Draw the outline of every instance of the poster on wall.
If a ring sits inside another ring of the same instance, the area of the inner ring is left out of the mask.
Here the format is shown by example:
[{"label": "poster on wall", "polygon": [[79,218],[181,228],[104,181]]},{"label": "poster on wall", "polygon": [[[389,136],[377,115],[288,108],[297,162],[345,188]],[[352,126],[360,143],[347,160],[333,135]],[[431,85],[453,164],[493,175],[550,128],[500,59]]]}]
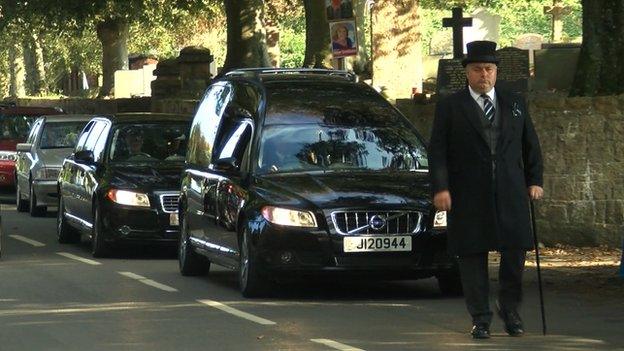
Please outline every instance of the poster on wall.
[{"label": "poster on wall", "polygon": [[330,22],[329,27],[330,25],[331,49],[334,58],[338,58],[357,55],[358,49],[357,37],[355,20],[347,20],[345,21],[338,21]]}]

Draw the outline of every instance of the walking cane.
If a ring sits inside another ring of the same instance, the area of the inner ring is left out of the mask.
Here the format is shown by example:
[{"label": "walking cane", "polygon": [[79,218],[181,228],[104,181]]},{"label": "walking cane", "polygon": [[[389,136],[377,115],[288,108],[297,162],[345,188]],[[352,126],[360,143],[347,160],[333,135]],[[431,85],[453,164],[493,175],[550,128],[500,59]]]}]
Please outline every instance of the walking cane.
[{"label": "walking cane", "polygon": [[536,262],[538,281],[539,292],[541,312],[542,322],[542,327],[543,335],[546,335],[546,324],[544,304],[542,284],[540,264],[539,255],[539,249],[537,235],[535,217],[534,205],[532,200],[530,200],[531,221],[536,257]]}]

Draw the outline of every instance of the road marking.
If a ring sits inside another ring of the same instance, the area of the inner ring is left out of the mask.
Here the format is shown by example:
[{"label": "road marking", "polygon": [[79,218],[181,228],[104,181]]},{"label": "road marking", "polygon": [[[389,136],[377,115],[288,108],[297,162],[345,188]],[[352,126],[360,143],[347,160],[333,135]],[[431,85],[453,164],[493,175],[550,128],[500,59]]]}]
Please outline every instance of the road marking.
[{"label": "road marking", "polygon": [[208,306],[216,308],[222,311],[244,319],[246,319],[259,324],[264,325],[274,325],[277,323],[245,312],[244,312],[219,302],[211,300],[197,300],[198,302]]},{"label": "road marking", "polygon": [[71,259],[75,260],[91,265],[101,265],[101,263],[96,261],[84,258],[70,253],[64,252],[57,252],[57,254],[65,257]]},{"label": "road marking", "polygon": [[36,247],[41,247],[46,246],[45,244],[35,240],[30,239],[26,237],[19,235],[8,235],[11,237],[15,239],[29,244]]},{"label": "road marking", "polygon": [[117,272],[120,274],[127,277],[138,281],[149,286],[151,286],[158,289],[169,292],[177,292],[178,290],[172,287],[159,283],[155,281],[134,273],[130,272]]},{"label": "road marking", "polygon": [[344,344],[334,341],[330,339],[310,339],[310,341],[328,346],[335,349],[343,351],[365,351],[362,349],[358,348]]}]

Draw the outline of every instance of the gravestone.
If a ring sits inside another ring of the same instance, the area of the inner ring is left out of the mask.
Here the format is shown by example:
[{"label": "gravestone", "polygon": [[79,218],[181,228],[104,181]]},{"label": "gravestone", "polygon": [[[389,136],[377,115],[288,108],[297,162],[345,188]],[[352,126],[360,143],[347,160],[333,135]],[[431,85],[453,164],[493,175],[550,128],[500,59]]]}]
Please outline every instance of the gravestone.
[{"label": "gravestone", "polygon": [[581,48],[579,44],[572,43],[566,44],[543,44],[541,50],[535,51],[535,71],[534,90],[547,91],[568,91],[572,85]]},{"label": "gravestone", "polygon": [[458,59],[463,58],[464,51],[463,32],[463,27],[470,27],[472,24],[472,18],[464,18],[462,12],[462,8],[458,7],[452,9],[452,18],[443,18],[443,27],[451,27],[453,35],[453,58]]},{"label": "gravestone", "polygon": [[506,47],[497,51],[496,54],[500,61],[498,65],[496,86],[513,92],[524,93],[528,91],[529,69],[529,60],[528,51],[512,47]]},{"label": "gravestone", "polygon": [[517,37],[514,43],[514,47],[525,50],[529,50],[529,66],[532,67],[534,66],[534,51],[541,49],[542,44],[544,41],[542,35],[534,33],[527,33]]},{"label": "gravestone", "polygon": [[500,28],[501,16],[489,13],[485,8],[479,8],[471,13],[472,21],[472,26],[465,28],[463,32],[464,36],[464,45],[470,42],[480,40],[486,40],[498,43],[500,38]]},{"label": "gravestone", "polygon": [[465,72],[461,63],[464,56],[463,28],[472,26],[472,18],[463,18],[462,12],[462,8],[457,7],[452,9],[452,18],[443,18],[443,27],[451,27],[453,30],[453,59],[443,59],[439,60],[438,65],[436,84],[436,94],[442,97],[453,93],[464,88],[466,84]]},{"label": "gravestone", "polygon": [[466,77],[465,70],[461,63],[463,59],[442,59],[439,61],[437,78],[436,92],[441,98],[463,89],[466,85]]},{"label": "gravestone", "polygon": [[[528,51],[511,47],[507,47],[496,51],[496,55],[501,60],[498,66],[497,81],[496,86],[515,92],[523,93],[528,91],[529,68],[528,57]],[[462,59],[441,59],[439,63],[436,92],[441,97],[448,95],[465,88],[466,84],[466,77],[465,68],[461,65]]]}]

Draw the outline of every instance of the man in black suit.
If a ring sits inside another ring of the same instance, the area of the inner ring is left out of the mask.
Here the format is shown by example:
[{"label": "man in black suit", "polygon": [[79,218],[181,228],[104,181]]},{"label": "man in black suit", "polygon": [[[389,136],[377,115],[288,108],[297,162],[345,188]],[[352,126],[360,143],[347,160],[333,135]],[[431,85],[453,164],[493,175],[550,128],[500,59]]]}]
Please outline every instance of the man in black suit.
[{"label": "man in black suit", "polygon": [[488,41],[476,41],[467,44],[467,55],[463,62],[468,83],[467,88],[439,101],[436,107],[429,152],[429,162],[434,196],[433,201],[437,210],[447,211],[448,237],[449,252],[457,257],[467,307],[473,321],[472,336],[479,339],[490,337],[489,329],[492,317],[489,304],[488,251],[499,251],[501,255],[499,270],[500,289],[496,303],[497,311],[504,322],[506,332],[515,337],[525,333],[518,311],[522,297],[522,281],[526,252],[533,247],[529,219],[529,199],[538,200],[543,196],[543,167],[540,145],[525,103],[521,97],[495,88],[498,60],[495,54],[496,43]]}]

